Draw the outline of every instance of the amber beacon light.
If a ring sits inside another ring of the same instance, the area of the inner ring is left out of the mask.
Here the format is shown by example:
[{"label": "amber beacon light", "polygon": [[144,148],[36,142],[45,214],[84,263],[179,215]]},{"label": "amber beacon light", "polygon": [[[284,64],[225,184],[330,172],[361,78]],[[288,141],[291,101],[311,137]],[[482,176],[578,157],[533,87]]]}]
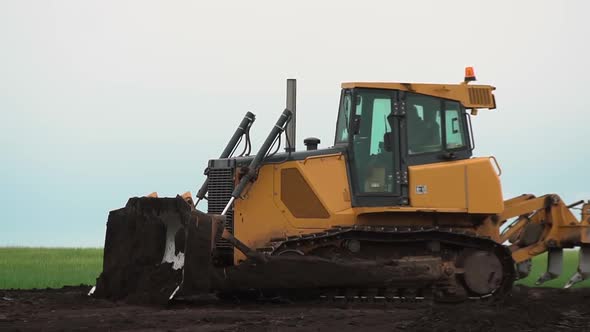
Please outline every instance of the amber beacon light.
[{"label": "amber beacon light", "polygon": [[466,82],[475,81],[476,79],[474,69],[473,67],[466,67],[465,70],[465,76],[464,81]]}]

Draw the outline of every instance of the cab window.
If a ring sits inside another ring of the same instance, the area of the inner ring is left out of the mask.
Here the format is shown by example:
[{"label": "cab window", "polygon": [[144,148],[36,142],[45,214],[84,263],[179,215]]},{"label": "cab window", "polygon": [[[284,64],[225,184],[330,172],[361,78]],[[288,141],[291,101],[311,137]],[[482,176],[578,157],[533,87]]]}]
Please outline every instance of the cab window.
[{"label": "cab window", "polygon": [[351,94],[347,91],[345,91],[341,99],[341,102],[338,119],[337,123],[335,143],[347,143],[349,136],[349,125],[350,113],[352,106],[352,98]]},{"label": "cab window", "polygon": [[352,142],[353,146],[353,163],[357,182],[356,186],[361,193],[382,194],[392,194],[394,189],[394,180],[393,171],[394,161],[397,157],[387,150],[385,141],[387,137],[393,137],[391,128],[388,119],[392,109],[392,95],[389,91],[369,90],[360,90],[355,94],[354,113],[353,122],[356,126]]},{"label": "cab window", "polygon": [[371,134],[370,153],[372,155],[383,153],[384,145],[384,138],[386,133],[390,133],[391,131],[390,125],[387,118],[391,112],[391,99],[387,98],[375,98],[373,102],[372,130]]},{"label": "cab window", "polygon": [[442,103],[440,99],[428,96],[413,94],[409,94],[406,101],[407,124],[408,132],[408,142],[409,154],[416,154],[443,151],[442,141],[441,114]]},{"label": "cab window", "polygon": [[463,149],[467,147],[467,138],[465,117],[460,103],[453,101],[417,94],[408,94],[406,101],[407,124],[408,154],[413,155],[441,152],[445,152],[451,150]]}]

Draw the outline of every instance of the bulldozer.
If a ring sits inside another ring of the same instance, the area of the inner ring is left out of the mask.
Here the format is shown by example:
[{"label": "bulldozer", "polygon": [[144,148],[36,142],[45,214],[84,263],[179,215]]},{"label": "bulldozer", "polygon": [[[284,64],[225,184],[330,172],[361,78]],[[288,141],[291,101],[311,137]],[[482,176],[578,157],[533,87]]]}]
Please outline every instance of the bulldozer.
[{"label": "bulldozer", "polygon": [[[92,293],[96,296],[114,299],[133,298],[137,301],[167,301],[202,294],[216,294],[222,298],[243,296],[304,298],[405,300],[430,299],[443,302],[458,302],[508,294],[514,282],[530,274],[533,257],[547,253],[549,267],[536,283],[542,283],[555,278],[563,271],[563,249],[579,247],[579,267],[565,287],[590,277],[590,202],[583,201],[567,204],[556,194],[537,196],[528,193],[504,200],[500,178],[502,169],[494,156],[474,157],[475,142],[471,121],[478,111],[496,109],[494,86],[475,84],[474,68],[468,67],[463,81],[456,84],[354,82],[342,84],[333,145],[319,149],[320,140],[312,137],[304,140],[305,150],[296,150],[296,80],[287,80],[287,106],[256,153],[252,154],[250,131],[256,117],[251,111],[245,115],[218,158],[209,160],[205,171],[206,179],[194,198],[190,192],[175,197],[159,198],[157,193],[129,199],[125,207],[109,213],[105,240],[103,270]],[[197,209],[202,201],[207,201],[207,213]],[[576,208],[581,209],[580,219],[571,210]],[[285,142],[284,151],[279,151],[283,135]]]}]

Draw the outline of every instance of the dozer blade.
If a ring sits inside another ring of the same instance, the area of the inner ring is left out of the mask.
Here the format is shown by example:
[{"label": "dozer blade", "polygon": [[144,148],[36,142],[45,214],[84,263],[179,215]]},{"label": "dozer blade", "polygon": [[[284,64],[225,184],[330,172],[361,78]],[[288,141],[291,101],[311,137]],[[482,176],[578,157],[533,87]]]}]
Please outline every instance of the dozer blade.
[{"label": "dozer blade", "polygon": [[178,292],[181,295],[191,295],[210,292],[213,270],[214,266],[212,253],[214,249],[216,240],[220,238],[222,232],[225,219],[223,216],[211,215],[196,210],[191,212],[191,217],[184,226],[183,239],[182,244],[179,243],[180,250],[184,251],[186,258],[181,281],[178,286],[169,296],[169,300],[173,299]]},{"label": "dozer blade", "polygon": [[583,281],[590,278],[590,246],[582,246],[579,251],[579,262],[577,271],[569,280],[564,287],[566,289],[571,287],[575,284]]},{"label": "dozer blade", "polygon": [[562,272],[563,264],[563,249],[559,248],[551,248],[548,252],[548,256],[547,271],[542,275],[539,278],[535,283],[536,285],[540,285],[548,281],[556,278],[560,276]]},{"label": "dozer blade", "polygon": [[180,196],[173,198],[138,197],[130,199],[124,208],[110,212],[107,224],[104,250],[103,271],[97,280],[94,296],[116,300],[125,299],[131,302],[160,302],[167,301],[168,297],[181,280],[184,261],[184,254],[181,249],[176,243],[184,239],[184,227],[189,221],[192,215],[191,206]]}]

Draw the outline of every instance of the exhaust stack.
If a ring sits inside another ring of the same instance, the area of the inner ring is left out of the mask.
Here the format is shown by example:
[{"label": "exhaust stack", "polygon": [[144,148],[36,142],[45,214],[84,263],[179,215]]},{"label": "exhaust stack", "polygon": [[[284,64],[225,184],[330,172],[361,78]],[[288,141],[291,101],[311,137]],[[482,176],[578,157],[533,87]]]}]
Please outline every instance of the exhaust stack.
[{"label": "exhaust stack", "polygon": [[285,149],[286,152],[294,152],[296,149],[296,94],[297,86],[296,79],[287,79],[286,107],[292,113],[291,118],[286,128],[286,132]]}]

